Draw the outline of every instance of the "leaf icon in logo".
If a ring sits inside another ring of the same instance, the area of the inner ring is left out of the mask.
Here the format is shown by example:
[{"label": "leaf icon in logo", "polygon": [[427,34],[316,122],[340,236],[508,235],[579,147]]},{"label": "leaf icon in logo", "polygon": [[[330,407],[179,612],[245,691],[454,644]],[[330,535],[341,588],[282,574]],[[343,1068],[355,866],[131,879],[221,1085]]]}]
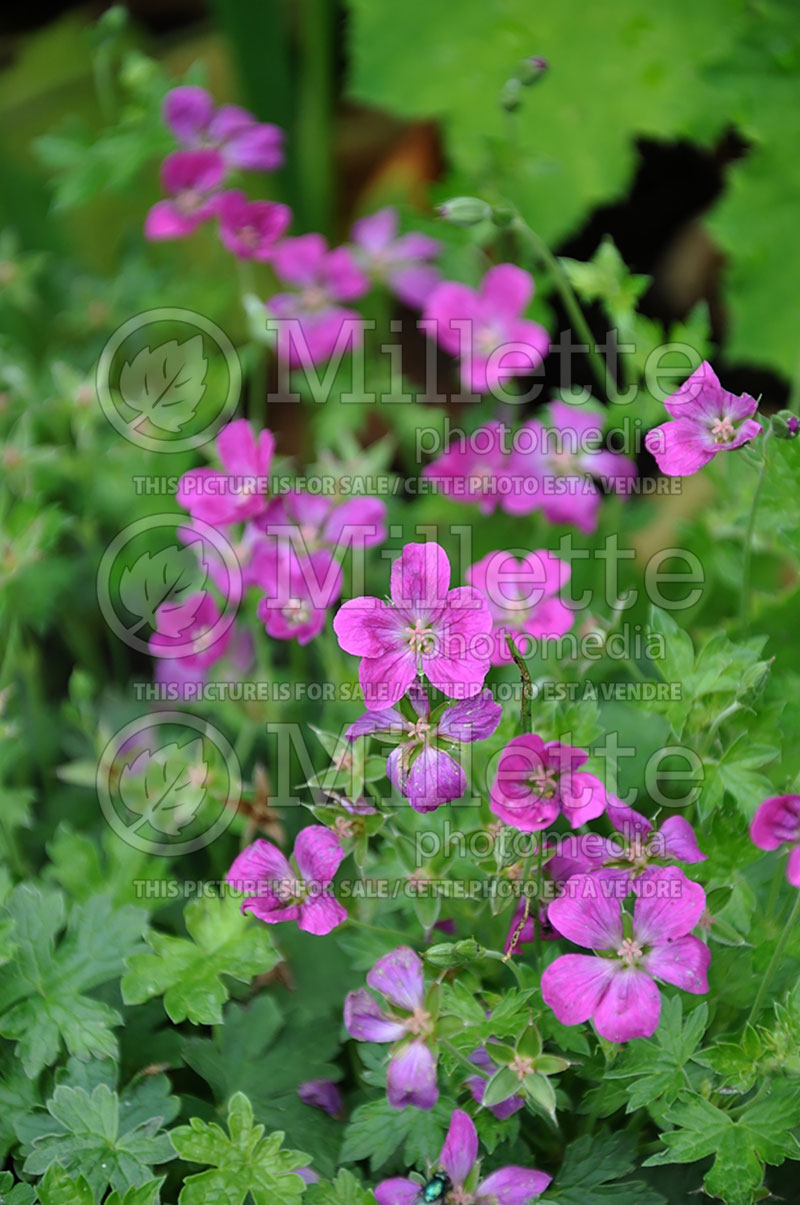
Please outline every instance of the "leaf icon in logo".
[{"label": "leaf icon in logo", "polygon": [[127,809],[140,817],[135,830],[147,824],[163,835],[175,836],[181,833],[193,820],[205,796],[208,765],[203,759],[203,739],[194,739],[181,746],[175,742],[155,751],[143,750],[121,773],[119,783],[120,798]]},{"label": "leaf icon in logo", "polygon": [[191,547],[168,547],[154,554],[145,552],[130,566],[125,568],[121,576],[119,590],[121,601],[128,611],[139,617],[139,623],[130,631],[132,635],[146,623],[155,628],[155,615],[158,607],[165,603],[175,606],[184,606],[196,591],[196,599],[192,614],[191,606],[184,611],[185,627],[189,626],[204,597],[203,590],[208,575],[205,563],[197,559]]},{"label": "leaf icon in logo", "polygon": [[146,419],[160,430],[174,434],[192,419],[206,391],[205,382],[209,362],[203,352],[203,337],[198,334],[180,343],[175,339],[155,348],[145,347],[129,362],[124,363],[120,374],[119,389],[123,401],[140,415],[129,424],[136,431]]}]

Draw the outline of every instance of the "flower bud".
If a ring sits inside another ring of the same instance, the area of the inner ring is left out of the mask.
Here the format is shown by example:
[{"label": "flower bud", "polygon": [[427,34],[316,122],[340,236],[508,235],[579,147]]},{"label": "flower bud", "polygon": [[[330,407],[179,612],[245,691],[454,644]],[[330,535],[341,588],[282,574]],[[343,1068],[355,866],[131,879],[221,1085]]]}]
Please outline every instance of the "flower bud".
[{"label": "flower bud", "polygon": [[800,420],[797,415],[788,410],[781,410],[771,417],[771,425],[773,434],[778,438],[787,440],[796,438],[800,430]]},{"label": "flower bud", "polygon": [[549,66],[548,62],[545,58],[538,56],[532,56],[522,60],[517,67],[516,77],[523,86],[531,86],[539,82],[547,71]]},{"label": "flower bud", "polygon": [[424,960],[434,966],[444,969],[453,969],[472,961],[478,957],[480,952],[480,946],[472,937],[455,943],[439,943],[428,948],[423,954]]},{"label": "flower bud", "polygon": [[521,107],[522,101],[521,91],[523,86],[519,78],[513,77],[504,84],[499,97],[501,107],[511,113]]},{"label": "flower bud", "polygon": [[492,213],[491,207],[485,202],[478,198],[472,197],[458,197],[450,200],[438,207],[438,214],[447,221],[459,226],[472,226],[491,217]]}]

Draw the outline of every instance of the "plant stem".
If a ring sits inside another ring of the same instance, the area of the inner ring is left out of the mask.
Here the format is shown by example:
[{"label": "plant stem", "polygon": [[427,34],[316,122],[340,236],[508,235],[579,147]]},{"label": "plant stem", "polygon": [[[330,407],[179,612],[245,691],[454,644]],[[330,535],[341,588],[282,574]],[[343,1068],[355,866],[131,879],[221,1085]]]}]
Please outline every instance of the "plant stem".
[{"label": "plant stem", "polygon": [[443,1039],[439,1039],[439,1045],[451,1055],[461,1065],[470,1071],[470,1075],[477,1075],[487,1079],[489,1078],[485,1072],[469,1061],[469,1059],[455,1048],[450,1041]]},{"label": "plant stem", "polygon": [[408,934],[402,932],[398,930],[379,926],[363,921],[349,915],[347,923],[358,928],[383,936],[400,939],[404,945],[408,945]]},{"label": "plant stem", "polygon": [[752,1025],[757,1017],[765,998],[775,972],[780,963],[792,928],[800,914],[800,890],[797,890],[794,904],[786,923],[783,929],[772,957],[763,977],[754,1003],[746,1023]]},{"label": "plant stem", "polygon": [[550,276],[557,290],[575,332],[586,347],[586,353],[596,382],[605,397],[612,403],[618,400],[616,385],[611,381],[607,366],[596,347],[595,339],[571,285],[559,260],[540,237],[521,217],[517,216],[512,223],[512,228],[528,246],[533,256]]},{"label": "plant stem", "polygon": [[498,951],[490,950],[482,948],[479,956],[501,962],[510,968],[519,986],[523,986],[521,975],[519,968],[513,961],[513,956],[509,957]]},{"label": "plant stem", "polygon": [[772,430],[767,427],[762,445],[762,459],[752,498],[744,540],[743,560],[740,605],[740,621],[743,632],[747,631],[749,621],[751,586],[750,578],[751,574],[752,546],[752,541],[758,504],[766,473],[768,462],[768,441]]},{"label": "plant stem", "polygon": [[521,709],[520,718],[522,731],[526,734],[531,731],[531,715],[532,685],[531,677],[527,665],[518,650],[512,636],[506,635],[506,642],[511,656],[519,670],[522,681]]}]

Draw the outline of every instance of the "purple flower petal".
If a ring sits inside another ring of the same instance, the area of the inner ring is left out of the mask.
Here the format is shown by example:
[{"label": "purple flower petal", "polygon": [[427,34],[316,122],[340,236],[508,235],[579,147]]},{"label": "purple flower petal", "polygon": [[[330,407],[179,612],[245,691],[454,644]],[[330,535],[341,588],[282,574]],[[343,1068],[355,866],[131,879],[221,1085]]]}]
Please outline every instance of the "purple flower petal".
[{"label": "purple flower petal", "polygon": [[397,228],[397,213],[393,207],[386,207],[354,223],[351,230],[351,236],[354,242],[364,250],[373,255],[378,254],[384,250],[395,236]]},{"label": "purple flower petal", "polygon": [[476,1161],[478,1153],[478,1140],[475,1126],[471,1118],[463,1110],[455,1109],[452,1114],[447,1136],[441,1152],[440,1161],[443,1168],[455,1186],[459,1187],[463,1185]]},{"label": "purple flower petal", "polygon": [[345,602],[334,617],[333,626],[341,648],[347,653],[366,658],[382,658],[393,646],[398,625],[396,613],[382,600],[367,596],[363,596]]},{"label": "purple flower petal", "polygon": [[397,608],[407,610],[422,608],[426,616],[434,617],[440,614],[446,603],[450,584],[450,565],[444,549],[434,542],[426,543],[410,543],[405,546],[400,556],[393,563],[391,569],[391,598]]},{"label": "purple flower petal", "polygon": [[420,1184],[404,1178],[393,1178],[379,1183],[374,1190],[375,1199],[378,1205],[418,1205],[420,1194]]},{"label": "purple flower petal", "polygon": [[687,936],[656,945],[645,955],[642,964],[643,968],[654,977],[690,992],[699,994],[708,992],[707,972],[711,957],[709,948],[700,939],[693,936]]},{"label": "purple flower petal", "polygon": [[800,888],[800,846],[791,851],[787,863],[787,878],[789,883],[795,887]]},{"label": "purple flower petal", "polygon": [[420,1039],[416,1039],[393,1055],[389,1064],[387,1075],[387,1098],[390,1105],[395,1108],[400,1109],[411,1106],[424,1110],[432,1109],[438,1098],[438,1089],[436,1081],[436,1061],[428,1046]]},{"label": "purple flower petal", "polygon": [[456,703],[445,710],[438,721],[437,728],[439,735],[462,742],[472,742],[486,739],[494,733],[502,716],[502,706],[495,702],[491,690],[485,689],[477,696]]},{"label": "purple flower petal", "polygon": [[181,86],[170,90],[165,96],[162,108],[162,118],[178,141],[188,146],[195,145],[201,138],[208,125],[214,111],[214,102],[212,97],[204,88],[193,86]]},{"label": "purple flower petal", "polygon": [[548,905],[548,919],[556,930],[576,944],[598,950],[616,950],[623,938],[620,903],[617,897],[610,898],[603,889],[603,882],[591,874],[578,874],[569,879],[569,892],[553,901]]},{"label": "purple flower petal", "polygon": [[400,946],[377,961],[367,975],[367,984],[397,1007],[411,1011],[423,1005],[424,995],[423,962],[410,947]]},{"label": "purple flower petal", "polygon": [[370,994],[363,988],[347,995],[344,1006],[344,1021],[348,1034],[357,1040],[366,1042],[385,1043],[398,1041],[406,1036],[406,1029],[404,1025],[387,1017]]},{"label": "purple flower petal", "polygon": [[258,838],[236,857],[226,876],[226,882],[236,890],[246,893],[258,894],[260,884],[268,885],[281,880],[294,880],[295,876],[286,858],[279,849],[266,840]]},{"label": "purple flower petal", "polygon": [[782,795],[766,799],[759,807],[751,823],[750,836],[754,844],[762,850],[774,850],[784,843],[800,840],[800,795]]},{"label": "purple flower petal", "polygon": [[401,746],[392,751],[387,761],[387,773],[390,780],[418,812],[431,812],[442,804],[450,802],[461,797],[466,789],[466,777],[462,768],[448,753],[427,745],[414,756],[411,748],[412,759],[409,767],[407,746]]},{"label": "purple flower petal", "polygon": [[694,863],[706,860],[706,855],[702,853],[698,845],[696,836],[690,823],[683,816],[673,816],[666,819],[659,830],[665,854],[679,861]]},{"label": "purple flower petal", "polygon": [[330,884],[345,854],[335,834],[323,825],[310,825],[301,830],[295,841],[294,854],[301,875],[307,883],[325,887]]},{"label": "purple flower petal", "polygon": [[558,783],[558,797],[562,809],[572,827],[578,827],[601,815],[606,808],[606,794],[605,787],[596,776],[584,771],[563,774]]},{"label": "purple flower petal", "polygon": [[363,714],[347,728],[345,736],[350,740],[378,732],[403,733],[409,730],[410,725],[400,711],[394,708],[367,711]]},{"label": "purple flower petal", "polygon": [[622,968],[612,963],[615,969],[594,1013],[594,1022],[599,1034],[610,1041],[623,1042],[639,1037],[650,1037],[657,1030],[660,1014],[660,996],[657,986],[648,974],[635,968]]},{"label": "purple flower petal", "polygon": [[297,1089],[297,1094],[303,1102],[313,1107],[319,1108],[333,1117],[341,1116],[343,1109],[343,1102],[339,1088],[333,1081],[321,1078],[301,1083]]},{"label": "purple flower petal", "polygon": [[682,937],[691,931],[698,923],[706,905],[705,892],[700,885],[689,880],[678,867],[663,868],[641,880],[637,890],[640,894],[635,903],[633,928],[635,939],[642,945],[659,944],[669,939]]},{"label": "purple flower petal", "polygon": [[527,1205],[530,1200],[545,1191],[552,1179],[550,1175],[537,1170],[530,1170],[514,1166],[508,1166],[493,1173],[479,1184],[477,1190],[476,1205],[496,1201],[498,1205]]}]

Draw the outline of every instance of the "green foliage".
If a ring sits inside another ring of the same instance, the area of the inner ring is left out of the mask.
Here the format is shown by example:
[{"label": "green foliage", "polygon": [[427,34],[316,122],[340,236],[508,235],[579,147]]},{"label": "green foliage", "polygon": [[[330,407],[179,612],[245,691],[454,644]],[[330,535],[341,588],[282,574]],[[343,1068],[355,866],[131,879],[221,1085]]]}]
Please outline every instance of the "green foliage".
[{"label": "green foliage", "polygon": [[95,896],[85,904],[73,904],[67,919],[63,893],[21,884],[14,889],[5,906],[5,915],[13,924],[19,950],[15,963],[0,970],[0,1034],[17,1042],[17,1052],[28,1075],[33,1076],[57,1059],[62,1041],[70,1053],[82,1057],[115,1056],[118,1047],[110,1029],[121,1022],[118,1011],[85,994],[119,975],[125,958],[138,945],[145,925],[145,913],[132,907],[114,908],[106,897]]},{"label": "green foliage", "polygon": [[344,1163],[368,1159],[373,1173],[383,1167],[402,1150],[401,1158],[406,1167],[422,1166],[436,1160],[443,1143],[452,1108],[451,1104],[440,1099],[431,1111],[423,1112],[410,1106],[401,1110],[394,1109],[383,1096],[356,1107],[347,1128],[340,1157]]},{"label": "green foliage", "polygon": [[221,898],[206,896],[187,903],[184,914],[189,940],[151,930],[147,937],[153,953],[134,953],[127,961],[127,969],[120,986],[126,1004],[140,1004],[159,995],[164,995],[164,1007],[171,1020],[176,1023],[187,1019],[196,1025],[219,1023],[222,1019],[222,1006],[230,995],[221,977],[226,976],[248,984],[255,975],[266,973],[274,967],[279,958],[267,929],[241,914],[236,900],[229,896]]},{"label": "green foliage", "polygon": [[188,1126],[180,1126],[171,1131],[170,1138],[179,1156],[188,1163],[210,1164],[210,1170],[188,1176],[179,1196],[180,1205],[204,1205],[216,1201],[230,1205],[242,1205],[248,1197],[256,1205],[299,1205],[305,1186],[297,1171],[308,1163],[309,1157],[300,1152],[282,1149],[284,1134],[277,1132],[264,1137],[264,1126],[254,1125],[252,1108],[246,1096],[237,1092],[230,1100],[227,1117],[228,1135],[218,1125],[193,1118]]}]

